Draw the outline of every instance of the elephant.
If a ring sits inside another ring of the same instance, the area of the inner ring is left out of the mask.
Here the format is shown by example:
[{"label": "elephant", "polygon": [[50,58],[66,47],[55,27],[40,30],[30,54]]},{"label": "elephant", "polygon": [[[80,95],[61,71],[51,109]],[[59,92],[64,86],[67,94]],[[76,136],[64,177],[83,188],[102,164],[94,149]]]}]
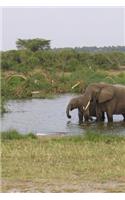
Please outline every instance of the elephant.
[{"label": "elephant", "polygon": [[[80,125],[82,122],[83,124],[83,115],[86,122],[90,120],[92,121],[92,116],[96,117],[96,110],[92,101],[90,104],[90,105],[86,105],[86,109],[85,106],[85,102],[84,102],[85,100],[84,95],[80,95],[80,96],[75,97],[70,100],[68,104],[66,109],[66,113],[68,118],[71,118],[71,114],[70,116],[69,111],[72,111],[74,109],[78,109],[78,116]],[[85,108],[86,110],[88,106],[89,106],[89,115],[84,112]],[[103,113],[102,117],[103,115],[102,119],[103,118],[102,120],[104,121],[104,115]]]},{"label": "elephant", "polygon": [[88,106],[85,112],[87,112],[84,114],[90,116],[89,111],[90,102],[93,101],[95,104],[97,121],[100,121],[102,117],[102,113],[105,112],[106,112],[108,120],[108,122],[113,122],[113,114],[122,114],[124,118],[124,122],[125,120],[125,86],[116,84],[98,83],[92,83],[94,84],[90,84],[85,90],[84,96],[84,100]]}]

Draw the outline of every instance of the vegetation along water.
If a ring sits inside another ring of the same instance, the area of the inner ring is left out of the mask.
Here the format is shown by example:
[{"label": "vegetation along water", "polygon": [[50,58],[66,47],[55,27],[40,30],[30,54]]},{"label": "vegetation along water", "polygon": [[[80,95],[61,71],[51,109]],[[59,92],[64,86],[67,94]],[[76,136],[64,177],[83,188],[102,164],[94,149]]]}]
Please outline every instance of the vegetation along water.
[{"label": "vegetation along water", "polygon": [[[86,48],[73,48],[51,49],[49,40],[38,39],[28,40],[23,40],[19,39],[17,42],[17,50],[12,50],[1,52],[1,56],[2,60],[1,64],[2,66],[2,75],[1,79],[2,83],[2,89],[1,93],[3,102],[7,99],[19,98],[42,97],[49,97],[55,94],[59,93],[76,92],[80,92],[90,83],[96,82],[100,82],[118,83],[125,84],[125,52],[124,47],[118,47],[98,48],[94,47]],[[72,89],[72,86],[78,82],[80,82],[79,86]]]}]

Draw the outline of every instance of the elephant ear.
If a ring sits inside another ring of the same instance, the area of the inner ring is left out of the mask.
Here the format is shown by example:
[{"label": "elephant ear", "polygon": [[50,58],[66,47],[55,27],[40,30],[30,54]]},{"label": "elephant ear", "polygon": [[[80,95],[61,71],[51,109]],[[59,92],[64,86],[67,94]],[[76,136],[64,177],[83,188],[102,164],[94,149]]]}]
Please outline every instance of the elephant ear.
[{"label": "elephant ear", "polygon": [[114,95],[114,92],[113,87],[106,87],[102,89],[99,95],[98,100],[99,103],[102,103],[112,99]]}]

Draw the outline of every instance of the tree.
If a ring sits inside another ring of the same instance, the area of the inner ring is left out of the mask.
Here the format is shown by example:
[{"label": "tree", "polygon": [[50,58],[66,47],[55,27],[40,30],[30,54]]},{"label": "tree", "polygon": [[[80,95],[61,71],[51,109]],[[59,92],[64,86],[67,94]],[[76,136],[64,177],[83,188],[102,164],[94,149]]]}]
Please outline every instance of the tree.
[{"label": "tree", "polygon": [[16,41],[16,45],[18,49],[26,49],[30,50],[34,52],[43,50],[48,49],[50,49],[50,40],[40,39],[41,38],[37,38],[35,39],[27,39],[29,40],[23,39],[19,39]]}]

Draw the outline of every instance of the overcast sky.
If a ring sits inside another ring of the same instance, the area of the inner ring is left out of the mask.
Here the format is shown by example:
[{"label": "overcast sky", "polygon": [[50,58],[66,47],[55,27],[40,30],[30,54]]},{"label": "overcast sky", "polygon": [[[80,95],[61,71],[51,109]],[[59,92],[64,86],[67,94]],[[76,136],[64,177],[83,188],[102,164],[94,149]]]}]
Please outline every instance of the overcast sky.
[{"label": "overcast sky", "polygon": [[4,50],[15,49],[16,47],[15,43],[18,38],[24,39],[41,38],[47,39],[51,40],[51,47],[71,47],[94,46],[100,46],[125,45],[125,8],[121,7],[97,7],[99,8],[93,7],[60,7],[55,8],[51,7],[50,8],[42,7],[21,8],[15,7],[16,8],[9,7],[11,8],[4,8],[3,13],[2,28],[3,26],[2,49]]}]

